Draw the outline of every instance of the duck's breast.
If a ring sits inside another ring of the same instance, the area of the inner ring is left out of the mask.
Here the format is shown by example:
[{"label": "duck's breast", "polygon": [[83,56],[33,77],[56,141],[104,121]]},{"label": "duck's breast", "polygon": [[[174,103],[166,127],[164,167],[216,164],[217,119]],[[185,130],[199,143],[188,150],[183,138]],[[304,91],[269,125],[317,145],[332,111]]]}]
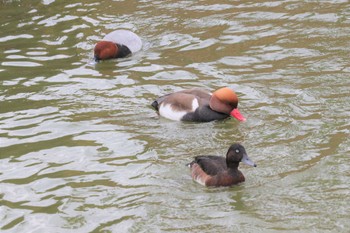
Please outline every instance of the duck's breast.
[{"label": "duck's breast", "polygon": [[103,40],[107,41],[111,41],[115,43],[124,45],[128,47],[132,53],[134,53],[142,49],[142,42],[139,36],[137,35],[133,32],[126,30],[116,30],[106,35],[103,39]]}]

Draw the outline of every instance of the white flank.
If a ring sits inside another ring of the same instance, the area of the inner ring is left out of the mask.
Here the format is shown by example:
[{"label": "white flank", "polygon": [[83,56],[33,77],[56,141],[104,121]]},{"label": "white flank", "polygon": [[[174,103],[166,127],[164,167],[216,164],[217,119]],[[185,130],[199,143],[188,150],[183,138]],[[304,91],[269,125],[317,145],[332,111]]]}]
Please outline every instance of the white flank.
[{"label": "white flank", "polygon": [[194,112],[199,106],[199,105],[198,101],[195,97],[192,102],[192,111]]},{"label": "white flank", "polygon": [[[200,175],[201,171],[204,173],[199,165],[200,164],[194,163],[191,168],[191,175],[194,181],[204,186],[206,186],[205,183],[205,179]],[[206,177],[207,177],[207,174],[203,175]]]},{"label": "white flank", "polygon": [[159,108],[159,114],[164,117],[173,120],[180,121],[183,116],[188,112],[185,111],[174,111],[171,106],[170,104],[165,104],[167,105],[161,104]]},{"label": "white flank", "polygon": [[206,186],[204,181],[198,176],[199,177],[196,177],[195,181],[200,184],[204,186]]}]

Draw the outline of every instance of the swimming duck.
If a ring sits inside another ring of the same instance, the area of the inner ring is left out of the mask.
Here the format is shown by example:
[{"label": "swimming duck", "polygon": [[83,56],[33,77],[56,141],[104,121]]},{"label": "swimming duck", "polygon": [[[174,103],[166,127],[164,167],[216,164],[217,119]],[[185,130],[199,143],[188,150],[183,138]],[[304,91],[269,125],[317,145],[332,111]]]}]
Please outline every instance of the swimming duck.
[{"label": "swimming duck", "polygon": [[257,165],[249,159],[244,147],[240,144],[234,144],[230,146],[225,159],[225,157],[207,155],[209,156],[198,156],[193,159],[195,160],[188,164],[191,170],[191,175],[193,179],[200,184],[207,186],[229,186],[240,183],[245,181],[245,177],[243,176],[242,172],[238,170],[239,163],[242,162],[248,165],[256,167]]},{"label": "swimming duck", "polygon": [[116,58],[122,58],[127,56],[138,51],[142,48],[142,42],[139,36],[132,32],[127,30],[116,30],[106,35],[101,41],[100,41],[95,45],[94,52],[94,57],[95,61],[111,59]]},{"label": "swimming duck", "polygon": [[182,121],[186,121],[207,122],[215,120],[220,120],[232,116],[240,121],[244,121],[246,120],[239,111],[237,107],[238,105],[238,98],[235,92],[231,89],[227,87],[223,87],[212,93],[206,90],[199,88],[188,89],[173,93],[168,94],[160,97],[155,100],[152,105],[159,113],[163,117],[173,120]]}]

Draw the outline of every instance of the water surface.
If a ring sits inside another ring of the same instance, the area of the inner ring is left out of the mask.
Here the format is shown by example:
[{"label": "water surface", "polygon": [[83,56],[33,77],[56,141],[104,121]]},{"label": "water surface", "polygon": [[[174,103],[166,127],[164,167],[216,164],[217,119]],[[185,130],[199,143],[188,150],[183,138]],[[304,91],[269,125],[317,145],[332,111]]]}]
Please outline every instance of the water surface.
[{"label": "water surface", "polygon": [[[350,211],[350,134],[349,116],[350,108],[350,64],[350,7],[348,1],[233,1],[119,1],[57,1],[53,0],[17,1],[3,0],[0,4],[0,83],[0,230],[6,232],[254,232],[348,232]],[[242,124],[233,119],[200,124],[175,122],[160,118],[149,105],[157,96],[186,88],[201,87],[213,90],[223,86],[234,87],[240,99],[240,112],[249,119]],[[195,156],[201,154],[225,155],[229,145],[235,142],[242,143],[253,161],[258,164],[257,168],[241,166],[247,182],[228,188],[207,188],[193,182],[186,164]],[[143,50],[131,57],[95,64],[92,60],[92,50],[95,43],[110,31],[122,28],[132,30],[142,37],[144,44]]]}]

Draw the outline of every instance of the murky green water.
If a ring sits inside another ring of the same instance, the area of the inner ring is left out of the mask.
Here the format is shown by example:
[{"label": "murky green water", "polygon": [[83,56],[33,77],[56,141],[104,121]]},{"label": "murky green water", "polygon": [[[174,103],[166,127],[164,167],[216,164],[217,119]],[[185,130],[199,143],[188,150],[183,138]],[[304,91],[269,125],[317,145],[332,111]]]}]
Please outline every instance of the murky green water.
[{"label": "murky green water", "polygon": [[[92,1],[58,1],[52,0],[18,1],[2,0],[0,4],[0,203],[0,231],[9,232],[287,232],[349,232],[350,200],[350,6],[348,1],[187,1]],[[155,97],[169,92],[192,87],[203,87],[212,90],[224,86],[233,86],[240,98],[240,110],[249,120],[243,124],[232,119],[201,124],[174,122],[159,118],[149,105]],[[230,188],[206,188],[192,181],[186,164],[194,155],[205,154],[224,155],[232,142],[241,142],[258,168],[240,166],[247,182]],[[144,50],[129,58],[95,64],[91,61],[93,45],[108,32],[121,28],[133,30],[141,36],[144,42]]]}]

